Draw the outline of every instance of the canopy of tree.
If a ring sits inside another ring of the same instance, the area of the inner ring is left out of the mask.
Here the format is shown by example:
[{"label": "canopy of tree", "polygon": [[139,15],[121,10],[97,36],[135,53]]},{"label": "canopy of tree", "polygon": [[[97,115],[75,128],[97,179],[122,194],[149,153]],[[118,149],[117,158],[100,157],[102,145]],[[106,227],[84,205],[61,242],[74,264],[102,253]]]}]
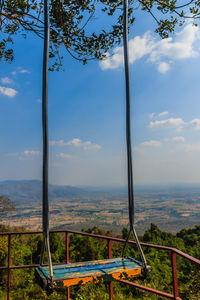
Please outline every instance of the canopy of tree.
[{"label": "canopy of tree", "polygon": [[1,215],[10,211],[14,210],[15,208],[11,200],[3,196],[0,196],[0,218],[1,220]]},{"label": "canopy of tree", "polygon": [[[63,58],[59,50],[63,44],[68,53],[76,59],[85,63],[90,59],[102,59],[107,51],[117,44],[121,43],[123,15],[122,14],[123,1],[117,0],[108,1],[104,0],[50,0],[50,33],[51,37],[50,52],[50,57],[53,58],[50,70],[58,69],[62,64]],[[26,37],[28,32],[31,32],[43,39],[43,1],[33,0],[0,0],[0,30],[2,34],[0,42],[0,60],[11,62],[14,57],[13,50],[14,36],[20,34]],[[185,19],[189,19],[197,20],[200,15],[200,1],[188,0],[130,0],[129,15],[129,21],[130,25],[134,24],[136,10],[142,10],[150,14],[155,20],[157,25],[156,30],[162,38],[168,37],[168,34],[174,31],[176,25],[183,25]],[[96,21],[104,15],[109,16],[109,22],[110,26],[101,24],[101,29],[94,31],[90,29],[96,27]],[[92,26],[88,27],[89,22],[92,22]]]}]

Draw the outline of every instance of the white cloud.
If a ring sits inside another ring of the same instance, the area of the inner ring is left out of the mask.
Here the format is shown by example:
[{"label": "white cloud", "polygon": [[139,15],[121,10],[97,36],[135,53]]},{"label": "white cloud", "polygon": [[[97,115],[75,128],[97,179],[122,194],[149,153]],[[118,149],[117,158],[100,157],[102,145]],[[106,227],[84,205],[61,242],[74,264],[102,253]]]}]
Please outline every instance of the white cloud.
[{"label": "white cloud", "polygon": [[19,160],[34,160],[35,156],[39,156],[40,155],[40,151],[34,150],[24,150],[23,153],[22,151],[18,157]]},{"label": "white cloud", "polygon": [[151,141],[146,141],[140,144],[140,146],[151,147],[160,147],[161,146],[161,142],[159,141],[153,140],[149,140]]},{"label": "white cloud", "polygon": [[17,93],[18,93],[15,89],[2,86],[0,86],[0,93],[11,98],[15,97]]},{"label": "white cloud", "polygon": [[52,140],[54,141],[50,141],[49,144],[55,146],[65,146],[68,144],[63,141],[65,140],[60,140],[56,141]]},{"label": "white cloud", "polygon": [[75,157],[71,155],[66,153],[58,153],[60,154],[56,154],[56,157],[67,159],[70,159]]},{"label": "white cloud", "polygon": [[159,112],[158,117],[163,117],[169,114],[169,112],[168,111],[164,111],[160,113]]},{"label": "white cloud", "polygon": [[42,101],[39,97],[36,101],[39,103],[42,103]]},{"label": "white cloud", "polygon": [[154,113],[151,113],[148,115],[149,119],[161,118],[169,114],[169,112],[168,111],[165,111],[161,112],[157,114],[153,112]]},{"label": "white cloud", "polygon": [[[163,111],[165,112],[162,112],[157,115],[154,113],[153,113],[148,117],[154,118],[154,121],[150,121],[150,122],[147,127],[151,129],[161,129],[166,128],[164,129],[174,128],[178,131],[180,131],[184,128],[191,128],[196,130],[200,130],[200,118],[195,118],[190,121],[185,122],[182,118],[170,118],[162,120],[156,120],[155,121],[155,117],[160,118],[158,117],[162,117],[168,114],[168,111]],[[178,141],[183,141],[183,137],[177,137],[180,140]],[[174,138],[175,140],[176,138],[176,137]]]},{"label": "white cloud", "polygon": [[[152,40],[149,32],[147,32],[142,36],[144,37],[137,36],[129,41],[129,57],[130,63],[134,63],[134,62],[150,52],[153,46],[153,42]],[[115,69],[121,66],[123,66],[124,62],[123,51],[123,47],[116,47],[113,51],[113,55],[111,56],[110,57],[108,53],[107,56],[104,60],[100,62],[100,66],[103,70],[108,69]]]},{"label": "white cloud", "polygon": [[154,129],[167,128],[182,128],[180,127],[184,124],[184,120],[183,122],[182,118],[168,118],[170,119],[161,120],[151,121],[148,126],[148,128]]},{"label": "white cloud", "polygon": [[[137,36],[129,41],[129,57],[130,63],[134,63],[135,61],[140,59],[145,56],[147,56],[147,61],[156,64],[157,68],[159,72],[164,73],[168,71],[171,67],[172,63],[177,60],[181,60],[189,58],[196,57],[199,53],[199,48],[195,47],[195,42],[200,39],[200,33],[199,28],[194,26],[191,24],[187,24],[183,29],[183,30],[171,37],[161,40],[157,40],[152,36],[150,32],[146,32],[142,37]],[[105,59],[99,63],[102,70],[111,69],[115,69],[119,67],[123,66],[123,47],[116,47],[113,51],[112,57],[107,54]]]},{"label": "white cloud", "polygon": [[167,142],[184,142],[185,140],[186,139],[182,136],[175,136],[177,137],[167,138],[164,140]]},{"label": "white cloud", "polygon": [[175,34],[174,38],[170,37],[166,39],[163,39],[158,41],[156,46],[152,52],[150,56],[150,61],[154,62],[158,61],[159,58],[163,58],[164,57],[174,60],[184,59],[193,57],[199,54],[198,53],[194,48],[194,42],[200,39],[200,33],[198,27],[193,26],[192,24],[187,24],[183,29],[183,30],[178,33]]},{"label": "white cloud", "polygon": [[18,67],[16,71],[12,71],[11,74],[15,76],[15,75],[19,73],[23,74],[27,73],[28,75],[30,72],[30,71],[21,67]]},{"label": "white cloud", "polygon": [[36,156],[39,156],[40,155],[40,151],[34,150],[23,150],[25,151],[18,153],[20,152],[12,153],[7,153],[6,156],[11,157],[16,157],[20,160],[34,160],[35,155]]},{"label": "white cloud", "polygon": [[[145,55],[151,52],[153,46],[153,42],[149,32],[146,32],[142,37],[138,36],[137,36],[129,41],[129,57],[130,63],[134,63],[137,60],[141,58]],[[121,66],[123,66],[124,62],[123,51],[123,47],[117,47],[113,50],[113,54],[111,57],[108,53],[106,58],[100,62],[100,66],[102,70],[111,69],[115,69]]]},{"label": "white cloud", "polygon": [[40,151],[30,150],[25,150],[20,154],[27,156],[36,156],[40,155]]},{"label": "white cloud", "polygon": [[8,77],[5,77],[1,78],[1,83],[4,84],[12,84],[13,82],[13,80]]},{"label": "white cloud", "polygon": [[170,70],[171,67],[169,63],[165,62],[160,62],[159,61],[158,66],[157,68],[160,73],[165,73]]},{"label": "white cloud", "polygon": [[76,147],[80,147],[82,144],[81,140],[79,138],[75,138],[73,139],[68,142],[67,141],[67,145],[75,146]]},{"label": "white cloud", "polygon": [[90,141],[83,142],[79,139],[77,138],[72,139],[71,141],[67,142],[67,146],[68,145],[76,147],[82,147],[86,150],[97,150],[101,149],[101,146],[97,144],[95,144]]},{"label": "white cloud", "polygon": [[98,150],[102,148],[103,147],[97,144],[93,144],[92,142],[88,141],[84,143],[83,144],[83,148],[86,150]]},{"label": "white cloud", "polygon": [[6,152],[5,156],[12,157],[16,157],[20,160],[34,160],[35,157],[40,155],[40,151],[34,150],[24,150],[23,152],[7,153]]},{"label": "white cloud", "polygon": [[197,118],[193,119],[193,120],[189,122],[196,130],[200,130],[200,119],[198,118]]},{"label": "white cloud", "polygon": [[93,143],[90,141],[83,142],[83,140],[82,142],[79,138],[75,138],[71,140],[67,142],[66,142],[63,140],[54,141],[50,141],[50,145],[59,146],[66,146],[81,147],[85,150],[98,150],[102,148],[100,145]]},{"label": "white cloud", "polygon": [[26,73],[30,73],[30,71],[21,67],[19,67],[18,70],[18,72],[23,74]]}]

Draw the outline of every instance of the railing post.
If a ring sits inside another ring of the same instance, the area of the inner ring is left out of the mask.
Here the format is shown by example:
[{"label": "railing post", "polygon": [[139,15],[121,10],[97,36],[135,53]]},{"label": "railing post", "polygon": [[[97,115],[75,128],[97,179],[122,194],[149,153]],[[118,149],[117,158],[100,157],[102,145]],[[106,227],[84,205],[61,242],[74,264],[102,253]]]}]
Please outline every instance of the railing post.
[{"label": "railing post", "polygon": [[171,254],[172,269],[173,285],[174,299],[178,300],[182,300],[179,297],[178,281],[177,274],[177,269],[176,258],[176,254],[172,249]]},{"label": "railing post", "polygon": [[[68,265],[69,261],[69,234],[67,231],[65,234],[66,248],[66,262]],[[70,289],[71,288],[67,287],[67,299],[70,300]]]},{"label": "railing post", "polygon": [[7,286],[7,300],[10,300],[10,286],[11,276],[10,272],[11,272],[10,268],[11,264],[11,236],[9,233],[8,238],[8,271]]},{"label": "railing post", "polygon": [[[113,281],[110,281],[109,284],[109,300],[113,300]],[[112,247],[111,240],[108,240],[108,257],[109,259],[112,258]]]}]

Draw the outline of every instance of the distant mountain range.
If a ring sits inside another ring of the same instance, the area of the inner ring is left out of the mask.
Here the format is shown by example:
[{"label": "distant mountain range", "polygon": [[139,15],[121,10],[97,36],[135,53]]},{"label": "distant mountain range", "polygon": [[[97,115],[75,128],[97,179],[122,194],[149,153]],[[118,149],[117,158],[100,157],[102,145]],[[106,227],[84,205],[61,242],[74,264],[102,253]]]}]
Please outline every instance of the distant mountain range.
[{"label": "distant mountain range", "polygon": [[[0,181],[0,195],[2,195],[9,198],[16,204],[24,204],[36,202],[36,203],[41,202],[42,196],[42,182],[38,180],[18,180],[20,181],[12,180],[9,180],[5,181]],[[56,198],[69,198],[77,197],[81,195],[87,195],[88,191],[77,187],[69,186],[49,185],[49,197],[50,201],[55,199]]]},{"label": "distant mountain range", "polygon": [[[42,195],[42,182],[39,180],[8,180],[4,181],[0,181],[0,195],[10,198],[16,205],[25,205],[29,204],[33,205],[34,203],[38,204],[41,203]],[[60,199],[64,199],[71,198],[69,199],[77,198],[81,199],[85,196],[108,196],[111,194],[127,196],[127,186],[101,186],[97,187],[91,186],[82,186],[78,187],[66,185],[55,185],[49,184],[49,197],[50,201],[54,201],[59,198]],[[142,193],[169,193],[174,196],[177,192],[181,192],[186,194],[191,191],[193,192],[200,193],[200,185],[142,185],[140,186],[134,186],[136,196]]]}]

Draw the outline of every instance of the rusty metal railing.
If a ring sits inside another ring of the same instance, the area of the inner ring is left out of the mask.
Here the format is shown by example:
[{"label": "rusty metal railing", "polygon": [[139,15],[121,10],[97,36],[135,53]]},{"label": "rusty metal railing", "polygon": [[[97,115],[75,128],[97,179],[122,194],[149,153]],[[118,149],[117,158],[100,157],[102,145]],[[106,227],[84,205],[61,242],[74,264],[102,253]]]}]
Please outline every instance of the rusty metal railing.
[{"label": "rusty metal railing", "polygon": [[[152,293],[169,299],[182,300],[179,296],[179,292],[177,271],[176,256],[178,255],[200,266],[200,260],[197,259],[175,248],[165,246],[143,243],[141,243],[142,246],[155,249],[169,251],[171,254],[172,278],[173,278],[173,294],[169,294],[165,292],[161,291],[145,286],[132,282],[125,280],[117,280],[118,282],[140,289],[149,293]],[[12,236],[38,234],[42,234],[42,231],[30,231],[26,232],[10,232],[0,233],[0,236],[8,236],[8,261],[7,266],[1,266],[0,271],[7,270],[7,300],[10,300],[11,288],[11,270],[20,269],[35,268],[40,265],[33,264],[31,265],[21,265],[13,266],[11,260],[11,250]],[[91,237],[93,238],[107,240],[108,246],[108,258],[112,258],[112,242],[124,243],[125,241],[124,239],[113,237],[94,234],[90,233],[74,231],[75,230],[52,230],[51,233],[65,233],[66,259],[66,263],[69,263],[69,234],[74,234]],[[109,282],[109,294],[110,300],[113,300],[113,282]],[[67,299],[70,300],[70,290],[71,289],[67,288]],[[129,241],[129,244],[136,244],[135,241]]]}]

